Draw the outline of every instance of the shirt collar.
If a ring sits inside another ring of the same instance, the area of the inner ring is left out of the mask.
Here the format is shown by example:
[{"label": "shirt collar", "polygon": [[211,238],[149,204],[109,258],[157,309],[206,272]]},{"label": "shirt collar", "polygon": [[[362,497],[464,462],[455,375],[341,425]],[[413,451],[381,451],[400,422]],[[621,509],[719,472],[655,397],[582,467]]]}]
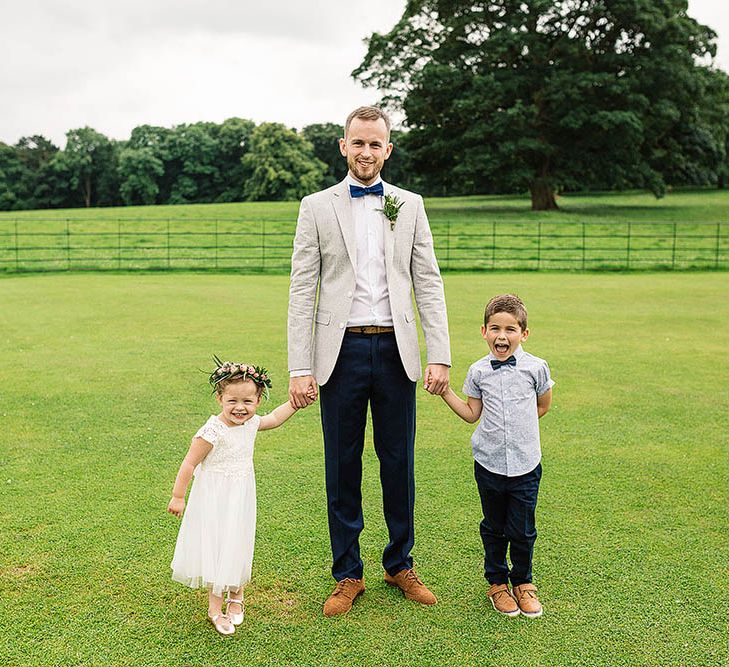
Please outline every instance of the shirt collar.
[{"label": "shirt collar", "polygon": [[[520,344],[513,354],[517,362],[524,356],[525,352]],[[496,358],[494,354],[490,351],[486,358],[489,361]]]},{"label": "shirt collar", "polygon": [[374,182],[369,184],[369,186],[366,186],[362,183],[356,179],[348,172],[345,178],[347,185],[353,185],[361,187],[370,187],[382,181],[381,175],[378,174],[377,178]]}]

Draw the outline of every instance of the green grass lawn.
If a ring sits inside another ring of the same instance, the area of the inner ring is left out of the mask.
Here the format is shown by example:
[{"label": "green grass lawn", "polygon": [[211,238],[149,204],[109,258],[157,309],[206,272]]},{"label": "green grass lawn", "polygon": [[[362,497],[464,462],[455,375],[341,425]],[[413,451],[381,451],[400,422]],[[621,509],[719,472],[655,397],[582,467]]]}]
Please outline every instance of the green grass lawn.
[{"label": "green grass lawn", "polygon": [[[651,194],[638,192],[566,195],[559,198],[560,211],[532,212],[528,196],[488,196],[428,199],[426,203],[439,259],[444,270],[521,269],[572,269],[729,268],[729,190],[677,191],[657,201]],[[0,213],[0,273],[17,271],[209,269],[255,272],[287,272],[299,202],[271,202],[13,212]]]},{"label": "green grass lawn", "polygon": [[386,541],[376,460],[368,431],[363,489],[366,526],[361,540],[367,590],[347,617],[324,619],[320,609],[331,588],[318,406],[302,412],[281,428],[257,438],[258,527],[253,580],[247,591],[247,618],[233,638],[221,639],[205,621],[206,595],[171,582],[169,566],[179,521],[165,512],[176,472],[193,433],[216,408],[203,375],[213,353],[267,365],[274,376],[271,408],[286,397],[286,277],[174,273],[25,275],[0,280],[0,665],[375,665],[379,666],[462,665],[717,665],[729,662],[729,553],[727,549],[729,490],[728,414],[729,276],[726,272],[609,274],[488,272],[445,276],[453,352],[452,384],[459,390],[469,364],[487,352],[478,332],[484,303],[493,293],[516,291],[530,309],[530,351],[549,360],[555,382],[553,410],[541,421],[544,456],[534,574],[546,612],[540,620],[498,617],[486,599],[478,525],[480,512],[469,442],[473,426],[460,422],[439,399],[419,391],[415,565],[440,602],[430,609],[409,602],[382,582],[381,550]]}]

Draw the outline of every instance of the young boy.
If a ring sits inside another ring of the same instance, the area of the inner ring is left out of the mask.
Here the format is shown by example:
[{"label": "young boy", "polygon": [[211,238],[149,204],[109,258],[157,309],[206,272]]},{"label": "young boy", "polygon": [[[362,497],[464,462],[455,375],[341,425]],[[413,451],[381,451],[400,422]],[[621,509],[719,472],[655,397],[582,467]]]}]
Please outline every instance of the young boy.
[{"label": "young boy", "polygon": [[[484,549],[484,573],[490,585],[488,595],[495,610],[508,616],[539,617],[543,612],[532,581],[533,546],[536,539],[535,514],[541,471],[541,457],[538,419],[546,413],[551,405],[553,383],[547,362],[524,351],[520,345],[528,339],[527,312],[523,302],[515,295],[507,294],[493,297],[487,305],[481,332],[489,347],[490,354],[474,363],[469,370],[462,389],[468,398],[465,402],[450,387],[442,397],[455,413],[470,424],[481,420],[471,439],[475,464],[475,474],[484,515],[480,528]],[[505,558],[510,546],[511,571]]]}]

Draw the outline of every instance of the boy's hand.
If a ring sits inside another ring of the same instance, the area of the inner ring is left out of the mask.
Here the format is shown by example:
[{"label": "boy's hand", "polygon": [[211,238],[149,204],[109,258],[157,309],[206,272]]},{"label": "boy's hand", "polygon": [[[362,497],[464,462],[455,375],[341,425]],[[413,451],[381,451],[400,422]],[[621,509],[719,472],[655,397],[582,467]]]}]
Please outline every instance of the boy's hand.
[{"label": "boy's hand", "polygon": [[449,384],[449,367],[442,364],[430,364],[426,366],[424,377],[424,388],[430,393],[434,395],[442,395],[448,390]]},{"label": "boy's hand", "polygon": [[167,512],[179,517],[177,518],[181,517],[184,511],[185,506],[185,502],[184,498],[179,498],[173,497],[170,501],[168,505]]}]

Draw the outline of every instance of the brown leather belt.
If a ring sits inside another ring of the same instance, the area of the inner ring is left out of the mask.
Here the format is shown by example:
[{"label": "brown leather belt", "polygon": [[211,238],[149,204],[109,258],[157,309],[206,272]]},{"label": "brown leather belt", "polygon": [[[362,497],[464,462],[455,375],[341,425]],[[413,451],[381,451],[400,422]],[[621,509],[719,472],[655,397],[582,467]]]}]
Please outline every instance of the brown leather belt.
[{"label": "brown leather belt", "polygon": [[351,333],[371,335],[377,334],[390,333],[394,333],[394,327],[390,326],[352,326],[346,328],[346,331]]}]

